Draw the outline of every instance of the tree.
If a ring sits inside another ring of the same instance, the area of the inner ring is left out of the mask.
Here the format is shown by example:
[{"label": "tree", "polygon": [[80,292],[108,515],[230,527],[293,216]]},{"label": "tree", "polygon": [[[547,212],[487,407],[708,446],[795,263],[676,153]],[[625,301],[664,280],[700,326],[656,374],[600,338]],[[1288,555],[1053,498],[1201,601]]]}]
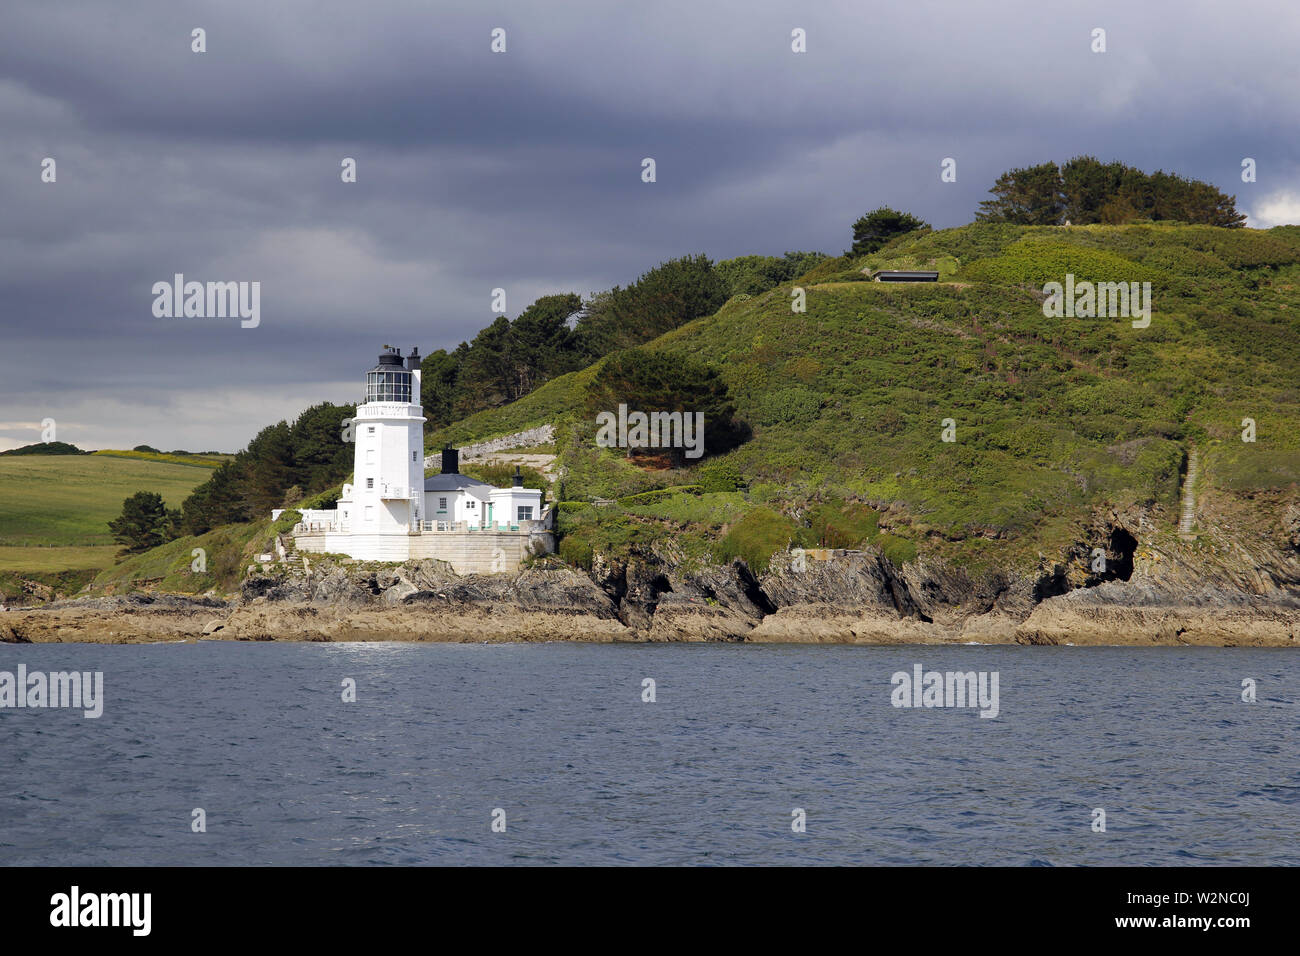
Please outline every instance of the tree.
[{"label": "tree", "polygon": [[692,320],[716,312],[730,296],[727,283],[707,255],[696,255],[667,261],[644,274],[632,285],[626,288],[616,287],[589,299],[577,327],[578,348],[586,365],[612,352],[641,345]]},{"label": "tree", "polygon": [[513,321],[501,315],[477,334],[471,343],[462,343],[452,354],[439,350],[422,359],[422,401],[427,419],[436,424],[446,424],[484,409],[498,407],[521,398],[554,377],[584,366],[576,336],[566,321],[581,308],[581,299],[575,292],[540,297]]},{"label": "tree", "polygon": [[[630,410],[648,414],[658,412],[702,413],[704,425],[703,450],[708,454],[716,454],[733,447],[747,436],[747,428],[736,419],[736,409],[716,368],[688,355],[671,354],[639,348],[619,352],[608,358],[594,376],[587,389],[587,409],[593,417],[602,412],[616,413],[622,403]],[[684,448],[674,447],[670,450],[676,464],[682,464]]]},{"label": "tree", "polygon": [[875,252],[897,236],[921,229],[931,229],[930,225],[922,220],[907,213],[883,206],[863,215],[853,225],[853,243],[850,253],[854,255],[865,255]]},{"label": "tree", "polygon": [[802,275],[827,258],[825,254],[818,252],[786,252],[783,257],[753,255],[737,257],[717,263],[715,268],[726,284],[729,295],[745,294],[758,295],[782,283]]},{"label": "tree", "polygon": [[0,455],[22,456],[27,455],[74,455],[91,454],[91,452],[81,450],[75,446],[61,441],[48,442],[31,444],[6,451],[0,451]]},{"label": "tree", "polygon": [[1063,217],[1076,225],[1104,222],[1103,211],[1119,194],[1124,182],[1125,168],[1122,163],[1115,162],[1104,164],[1092,157],[1080,156],[1070,160],[1061,167],[1061,186],[1064,200]]},{"label": "tree", "polygon": [[262,429],[243,451],[222,465],[183,502],[181,511],[186,532],[197,535],[220,525],[248,521],[262,516],[281,505],[290,489],[297,486],[303,496],[315,495],[344,480],[352,470],[355,446],[343,440],[343,423],[355,414],[355,407],[322,403],[305,410],[292,425],[284,421]]},{"label": "tree", "polygon": [[140,553],[177,538],[181,512],[167,509],[160,494],[141,491],[124,500],[121,516],[107,523],[116,543],[123,545],[122,555]]},{"label": "tree", "polygon": [[510,320],[502,314],[476,335],[459,365],[457,397],[453,410],[457,418],[465,417],[484,408],[498,407],[509,402],[509,369],[506,355]]},{"label": "tree", "polygon": [[204,483],[195,488],[182,504],[182,521],[185,531],[192,535],[198,535],[220,525],[246,521],[252,518],[240,498],[241,470],[237,458],[223,462]]},{"label": "tree", "polygon": [[355,415],[355,406],[340,406],[329,403],[320,403],[305,410],[292,425],[290,431],[291,457],[291,483],[303,488],[303,495],[319,491],[339,482],[349,474],[353,467],[355,446],[343,440],[344,423]]},{"label": "tree", "polygon": [[581,310],[581,299],[575,292],[541,297],[533,303],[511,323],[506,345],[506,365],[510,379],[508,386],[512,401],[530,392],[550,378],[583,367],[578,353],[576,333],[568,326],[568,318]]},{"label": "tree", "polygon": [[1149,174],[1119,162],[1102,163],[1092,156],[1077,156],[1057,168],[1053,162],[1003,173],[990,191],[995,198],[981,202],[977,221],[1034,225],[1089,224],[1122,224],[1142,220],[1170,220],[1232,228],[1243,226],[1246,217],[1235,210],[1235,199],[1209,184],[1161,171]]},{"label": "tree", "polygon": [[453,412],[456,401],[459,363],[468,347],[463,342],[460,348],[450,353],[440,349],[426,355],[421,362],[421,403],[426,419],[434,425],[445,425],[454,421]]},{"label": "tree", "polygon": [[990,190],[995,199],[981,201],[976,217],[978,222],[1004,222],[1025,225],[1058,225],[1062,223],[1065,204],[1060,170],[1053,161],[1036,166],[1012,170],[1001,175]]}]

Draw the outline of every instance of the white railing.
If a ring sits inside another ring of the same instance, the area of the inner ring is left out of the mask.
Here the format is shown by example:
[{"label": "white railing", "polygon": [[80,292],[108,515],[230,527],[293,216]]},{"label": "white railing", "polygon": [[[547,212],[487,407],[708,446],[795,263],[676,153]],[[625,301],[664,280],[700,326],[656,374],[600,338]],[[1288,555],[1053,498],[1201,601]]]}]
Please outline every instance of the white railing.
[{"label": "white railing", "polygon": [[454,523],[443,521],[418,521],[413,524],[413,529],[416,533],[429,532],[447,532],[455,530]]},{"label": "white railing", "polygon": [[302,534],[328,532],[338,530],[336,526],[329,522],[299,522],[294,526],[292,534]]}]

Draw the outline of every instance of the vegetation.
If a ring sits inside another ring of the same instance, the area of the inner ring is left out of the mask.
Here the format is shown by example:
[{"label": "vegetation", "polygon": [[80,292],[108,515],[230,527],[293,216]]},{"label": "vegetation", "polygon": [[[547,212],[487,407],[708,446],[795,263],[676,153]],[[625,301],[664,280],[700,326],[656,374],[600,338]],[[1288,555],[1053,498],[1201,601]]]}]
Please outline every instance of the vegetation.
[{"label": "vegetation", "polygon": [[716,270],[726,284],[729,296],[742,295],[759,295],[781,283],[797,278],[827,259],[825,254],[817,252],[787,252],[781,257],[752,255],[738,257],[717,263]]},{"label": "vegetation", "polygon": [[131,450],[98,450],[92,454],[113,457],[191,465],[215,470],[224,462],[234,457],[217,453],[194,454],[182,451],[163,452],[139,446]]},{"label": "vegetation", "polygon": [[444,425],[483,409],[499,407],[523,396],[557,375],[588,365],[580,337],[567,322],[582,306],[576,293],[542,296],[512,322],[501,315],[469,343],[463,343],[450,353],[440,349],[426,356],[421,363],[422,379],[421,400],[428,422]]},{"label": "vegetation", "polygon": [[[907,233],[869,256],[819,263],[821,282],[798,279],[808,290],[808,312],[791,313],[788,283],[755,297],[732,299],[713,316],[683,325],[642,348],[680,363],[708,358],[753,437],[713,460],[651,468],[594,446],[589,387],[610,361],[560,379],[503,409],[475,416],[446,431],[464,443],[548,422],[556,424],[564,500],[617,498],[617,507],[562,509],[561,529],[579,551],[619,553],[660,537],[691,554],[753,556],[788,530],[767,511],[793,522],[793,540],[805,546],[877,547],[899,562],[929,551],[978,567],[995,562],[1036,561],[1039,551],[1055,553],[1099,505],[1157,504],[1174,514],[1187,453],[1193,442],[1204,449],[1203,484],[1240,494],[1291,486],[1300,467],[1300,401],[1293,370],[1300,366],[1300,321],[1293,306],[1300,273],[1300,229],[1244,230],[1165,224],[1056,228],[983,223],[951,230]],[[1105,281],[1153,281],[1152,326],[1140,331],[1123,319],[1045,319],[1041,284],[1069,273]],[[845,273],[945,261],[954,282],[897,286],[841,281]],[[1239,442],[1243,416],[1269,422],[1253,446]],[[722,522],[708,506],[716,494],[739,496]],[[645,493],[689,484],[707,488],[706,494],[674,493],[658,499]],[[945,418],[955,420],[956,442],[940,440]],[[758,507],[768,509],[747,525],[738,519]]]},{"label": "vegetation", "polygon": [[721,538],[716,549],[718,558],[726,563],[739,557],[756,573],[761,573],[767,569],[771,556],[778,551],[785,550],[795,538],[796,526],[792,520],[769,507],[761,505],[750,510]]},{"label": "vegetation", "polygon": [[353,444],[345,439],[345,425],[355,413],[355,407],[322,403],[306,410],[291,424],[285,421],[261,430],[243,451],[218,466],[208,479],[185,500],[177,533],[202,534],[219,525],[257,520],[279,506],[298,503],[302,496],[316,494],[344,480],[353,468]]},{"label": "vegetation", "polygon": [[9,456],[43,455],[48,456],[73,455],[90,454],[78,448],[74,445],[57,441],[50,441],[23,446],[5,451],[0,451],[0,455]]},{"label": "vegetation", "polygon": [[860,217],[853,225],[853,241],[850,255],[858,256],[873,253],[895,238],[913,231],[930,229],[929,224],[910,214],[882,206]]},{"label": "vegetation", "polygon": [[463,343],[450,353],[439,349],[422,359],[421,399],[428,422],[442,427],[481,411],[508,405],[561,375],[579,370],[614,351],[634,347],[688,321],[714,312],[732,293],[733,287],[762,291],[804,270],[821,256],[815,253],[787,253],[784,258],[754,257],[732,261],[724,271],[705,256],[689,256],[663,262],[630,285],[595,294],[584,302],[574,292],[540,297],[513,321],[501,315],[468,343]]},{"label": "vegetation", "polygon": [[153,492],[138,492],[124,500],[120,516],[109,523],[109,529],[117,543],[123,546],[122,555],[146,551],[176,537],[180,522],[180,511],[166,509],[161,495]]},{"label": "vegetation", "polygon": [[1054,162],[1009,171],[1001,175],[990,190],[995,198],[981,202],[976,218],[981,222],[1003,222],[1023,225],[1112,224],[1165,220],[1234,228],[1244,226],[1246,217],[1235,210],[1235,197],[1228,196],[1209,184],[1160,171],[1149,175],[1119,162],[1103,163],[1093,157],[1079,156],[1058,167]]},{"label": "vegetation", "polygon": [[[735,409],[719,371],[691,356],[674,356],[642,349],[633,349],[617,353],[604,362],[587,386],[586,407],[593,422],[603,413],[617,417],[619,405],[646,414],[664,412],[703,416],[704,434],[694,436],[700,453],[716,454],[734,445],[748,433],[735,417]],[[685,445],[674,445],[666,449],[674,463],[680,466],[685,460]],[[629,428],[628,441],[631,446],[642,439]],[[626,447],[625,456],[644,449]]]},{"label": "vegetation", "polygon": [[142,490],[158,493],[169,508],[178,508],[186,496],[212,473],[208,469],[185,465],[93,455],[7,458],[0,465],[0,546],[35,550],[48,547],[104,549],[105,554],[86,568],[111,562],[114,541],[107,522],[119,516],[124,498]]},{"label": "vegetation", "polygon": [[697,255],[668,261],[649,271],[627,288],[617,287],[593,297],[585,303],[585,311],[578,321],[576,329],[587,363],[618,350],[636,347],[697,318],[713,314],[729,297],[727,282],[707,256]]},{"label": "vegetation", "polygon": [[270,549],[271,525],[269,517],[264,520],[220,527],[198,536],[183,536],[147,551],[133,555],[99,573],[89,584],[93,593],[106,594],[145,587],[176,593],[202,594],[210,590],[226,593],[236,590],[245,570],[258,553]]},{"label": "vegetation", "polygon": [[[837,257],[744,257],[715,265],[702,255],[666,263],[628,287],[593,297],[574,327],[555,321],[574,301],[537,302],[523,334],[502,318],[471,364],[468,347],[425,365],[464,392],[440,393],[446,419],[427,431],[427,448],[480,441],[544,424],[554,425],[560,558],[579,567],[653,547],[676,554],[685,565],[739,558],[758,571],[786,547],[878,548],[898,565],[929,554],[975,569],[1035,563],[1076,543],[1099,510],[1154,507],[1145,535],[1172,535],[1188,450],[1201,449],[1200,494],[1274,499],[1300,482],[1300,316],[1294,306],[1300,275],[1300,226],[1262,231],[1232,228],[1231,197],[1210,197],[1199,184],[1158,173],[1144,179],[1085,158],[1004,176],[980,222],[956,229],[861,237],[871,251]],[[336,443],[342,409],[321,415],[321,440],[314,447],[285,423],[265,431],[195,495],[210,517],[186,526],[205,531],[134,557],[96,582],[96,587],[155,577],[191,588],[221,580],[186,571],[184,543],[217,542],[230,569],[267,544],[269,509],[289,499],[330,500],[351,464],[351,447]],[[707,408],[706,426],[728,428],[728,440],[707,439],[708,458],[636,456],[595,445],[595,414],[624,403],[643,411]],[[1042,285],[1071,273],[1080,281],[1152,282],[1151,326],[1137,330],[1124,318],[1062,319],[1044,317]],[[881,268],[934,268],[945,282],[896,286],[861,280]],[[1109,226],[1104,220],[1176,216],[1206,223],[1140,222]],[[1259,422],[1255,444],[1239,440],[1244,417]],[[806,312],[790,310],[794,284],[807,290]],[[472,388],[491,400],[480,407],[462,401]]]},{"label": "vegetation", "polygon": [[8,599],[22,590],[25,579],[51,585],[61,594],[75,593],[93,573],[112,564],[118,551],[108,525],[119,514],[124,498],[143,488],[158,493],[170,508],[178,507],[189,492],[211,474],[207,468],[96,455],[14,456],[0,462],[0,569],[0,593]]}]

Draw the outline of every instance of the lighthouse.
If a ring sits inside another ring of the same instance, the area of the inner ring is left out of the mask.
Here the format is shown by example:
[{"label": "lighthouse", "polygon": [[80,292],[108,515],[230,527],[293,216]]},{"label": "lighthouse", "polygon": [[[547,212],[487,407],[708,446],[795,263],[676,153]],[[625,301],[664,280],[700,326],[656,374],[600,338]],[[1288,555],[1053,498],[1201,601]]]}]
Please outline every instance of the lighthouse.
[{"label": "lighthouse", "polygon": [[[528,558],[554,552],[553,516],[544,503],[542,489],[525,487],[517,468],[511,487],[500,488],[460,472],[458,450],[448,447],[443,450],[441,472],[425,478],[424,418],[420,400],[421,375],[418,348],[404,358],[398,350],[386,345],[375,366],[365,373],[365,401],[358,405],[344,436],[355,442],[353,480],[344,483],[334,509],[296,509],[301,517],[291,531],[297,551],[345,555],[355,559],[397,563],[428,558],[443,562],[456,573],[499,573],[517,571]],[[277,521],[283,510],[273,510],[270,519]]]},{"label": "lighthouse", "polygon": [[355,446],[353,479],[347,521],[353,534],[406,534],[419,527],[423,501],[423,411],[419,403],[421,382],[420,359],[416,348],[404,360],[398,349],[386,346],[375,367],[366,373],[365,402],[357,407],[352,423]]}]

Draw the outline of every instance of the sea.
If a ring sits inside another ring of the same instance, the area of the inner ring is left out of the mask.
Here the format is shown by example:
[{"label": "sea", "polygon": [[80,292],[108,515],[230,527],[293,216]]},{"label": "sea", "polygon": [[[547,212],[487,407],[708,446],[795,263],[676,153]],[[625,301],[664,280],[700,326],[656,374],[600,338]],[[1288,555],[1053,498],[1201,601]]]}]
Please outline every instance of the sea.
[{"label": "sea", "polygon": [[102,673],[102,715],[68,707],[0,707],[0,865],[144,865],[1271,865],[1300,863],[1300,654],[1288,649],[963,646],[854,646],[699,644],[252,643],[209,641],[146,645],[0,645],[0,671]]}]

